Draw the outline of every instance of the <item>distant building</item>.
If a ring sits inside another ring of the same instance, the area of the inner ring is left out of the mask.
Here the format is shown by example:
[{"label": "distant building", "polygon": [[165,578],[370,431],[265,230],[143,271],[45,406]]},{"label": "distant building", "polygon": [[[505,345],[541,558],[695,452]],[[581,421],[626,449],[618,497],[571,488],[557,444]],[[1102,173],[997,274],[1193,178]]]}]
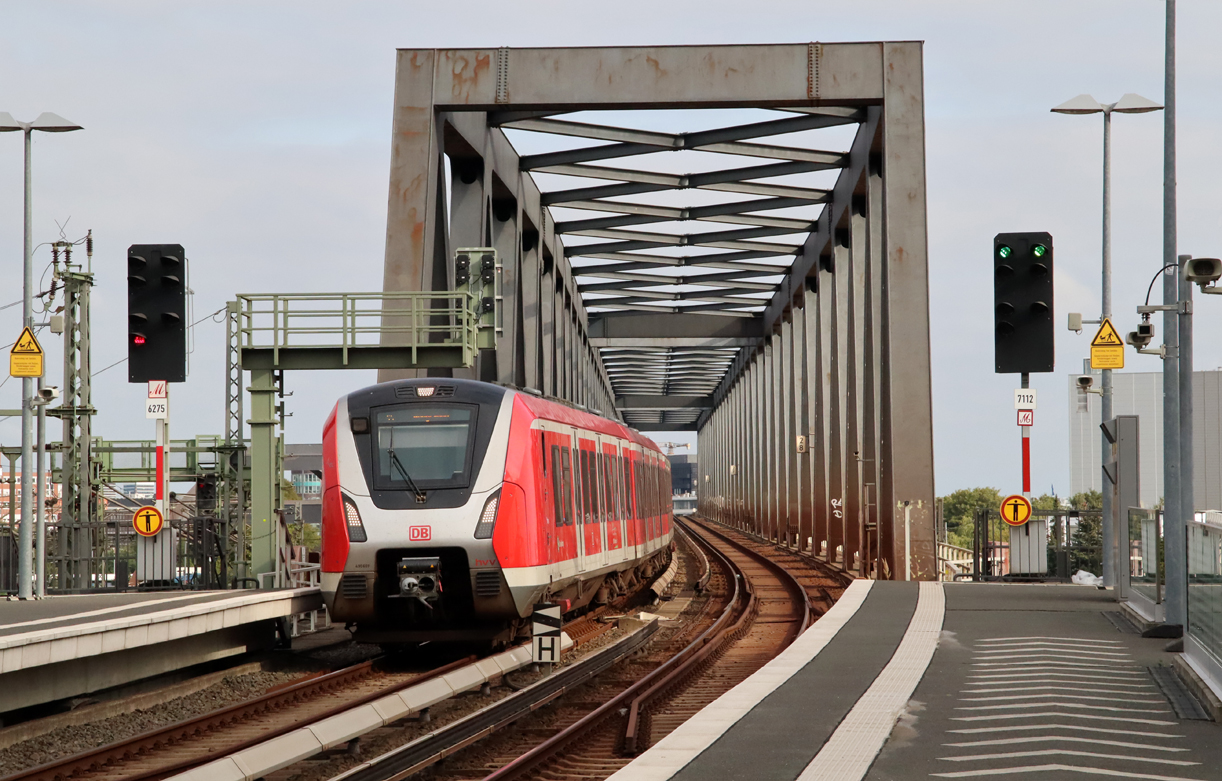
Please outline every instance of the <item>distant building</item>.
[{"label": "distant building", "polygon": [[672,494],[678,494],[696,493],[698,480],[697,481],[698,464],[697,455],[693,453],[673,454],[668,456],[671,465],[672,483]]},{"label": "distant building", "polygon": [[[0,470],[0,523],[7,525],[13,520],[20,522],[21,516],[20,497],[22,480],[21,472],[19,468],[12,476],[5,470]],[[52,482],[52,474],[49,472],[44,475],[45,498],[54,499],[54,503],[48,507],[45,517],[49,520],[58,520],[59,509],[59,501],[62,497],[62,485]],[[9,517],[12,510],[12,518]]]},{"label": "distant building", "polygon": [[[1113,414],[1118,415],[1137,415],[1139,419],[1139,446],[1140,500],[1144,507],[1154,508],[1163,497],[1163,401],[1161,372],[1113,372]],[[1194,477],[1195,509],[1199,511],[1222,509],[1222,370],[1194,372],[1193,384]],[[1068,376],[1070,440],[1070,493],[1102,490],[1103,479],[1100,468],[1101,440],[1101,400],[1098,394],[1082,394],[1077,387],[1077,374]],[[1095,371],[1094,389],[1100,388],[1100,380]]]},{"label": "distant building", "polygon": [[295,521],[303,521],[313,524],[321,524],[322,458],[322,444],[285,445],[283,467],[299,499],[285,501],[286,508],[292,515]]}]

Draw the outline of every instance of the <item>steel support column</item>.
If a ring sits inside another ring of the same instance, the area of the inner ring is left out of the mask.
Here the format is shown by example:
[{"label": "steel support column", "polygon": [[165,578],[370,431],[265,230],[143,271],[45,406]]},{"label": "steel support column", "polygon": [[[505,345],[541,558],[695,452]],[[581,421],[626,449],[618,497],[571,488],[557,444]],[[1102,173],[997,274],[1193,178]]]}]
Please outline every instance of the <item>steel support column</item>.
[{"label": "steel support column", "polygon": [[277,385],[274,371],[270,369],[252,369],[250,373],[251,415],[249,422],[251,434],[251,577],[277,571],[277,553],[279,538],[279,521],[276,515],[277,505],[276,499],[281,478],[276,469],[278,442],[276,430],[279,419],[276,405]]}]

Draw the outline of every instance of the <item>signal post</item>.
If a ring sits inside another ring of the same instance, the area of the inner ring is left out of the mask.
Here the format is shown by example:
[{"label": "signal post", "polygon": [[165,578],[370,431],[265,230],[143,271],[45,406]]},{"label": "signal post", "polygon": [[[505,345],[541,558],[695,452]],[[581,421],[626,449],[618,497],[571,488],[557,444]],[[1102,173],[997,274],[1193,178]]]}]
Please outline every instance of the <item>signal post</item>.
[{"label": "signal post", "polygon": [[137,542],[138,581],[165,581],[173,578],[174,529],[166,531],[162,522],[153,530],[146,521],[142,531],[140,519],[153,518],[152,509],[163,522],[170,512],[170,490],[169,383],[185,381],[187,368],[187,264],[183,247],[176,244],[131,245],[128,250],[129,382],[147,384],[146,418],[156,420],[156,457],[155,503],[154,508],[141,508],[132,520],[139,535]]},{"label": "signal post", "polygon": [[[1054,297],[1052,236],[1046,232],[998,233],[994,241],[995,313],[995,372],[1020,374],[1020,388],[1015,390],[1015,406],[1022,437],[1022,497],[1007,497],[1011,505],[1003,504],[1000,512],[1010,525],[1011,574],[1041,574],[1047,572],[1047,562],[1037,554],[1015,557],[1015,552],[1031,549],[1033,543],[1046,542],[1047,520],[1030,521],[1030,434],[1036,406],[1036,392],[1030,386],[1030,373],[1054,371],[1055,353],[1053,318]],[[1025,504],[1025,514],[1014,508]],[[1017,504],[1010,501],[1015,498],[1022,500]]]}]

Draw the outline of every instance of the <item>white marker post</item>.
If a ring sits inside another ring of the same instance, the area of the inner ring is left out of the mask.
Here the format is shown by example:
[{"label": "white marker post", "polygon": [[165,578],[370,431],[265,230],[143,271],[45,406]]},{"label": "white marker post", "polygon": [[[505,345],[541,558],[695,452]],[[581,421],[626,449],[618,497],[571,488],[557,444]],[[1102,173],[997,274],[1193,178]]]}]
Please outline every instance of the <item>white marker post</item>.
[{"label": "white marker post", "polygon": [[170,449],[168,415],[168,383],[164,381],[149,381],[146,405],[146,418],[156,419],[156,463],[155,506],[164,516],[168,518],[169,502],[169,453]]},{"label": "white marker post", "polygon": [[[1022,388],[1015,389],[1014,394],[1015,408],[1018,412],[1018,423],[1022,432],[1022,475],[1023,495],[1029,502],[1031,493],[1030,484],[1030,430],[1033,424],[1033,413],[1037,406],[1037,400],[1036,391],[1028,387],[1028,374],[1022,374]],[[1028,413],[1025,417],[1023,411]]]},{"label": "white marker post", "polygon": [[561,609],[560,605],[549,603],[536,603],[532,617],[532,661],[536,664],[547,664],[549,671],[551,665],[559,661],[561,649],[561,630],[562,624]]}]

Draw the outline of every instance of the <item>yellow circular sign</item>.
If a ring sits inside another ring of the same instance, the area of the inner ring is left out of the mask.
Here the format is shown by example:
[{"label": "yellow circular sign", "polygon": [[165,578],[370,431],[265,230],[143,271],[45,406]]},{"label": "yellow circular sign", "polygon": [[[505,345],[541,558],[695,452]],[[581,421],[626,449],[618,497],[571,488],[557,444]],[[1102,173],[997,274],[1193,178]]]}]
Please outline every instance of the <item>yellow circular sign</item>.
[{"label": "yellow circular sign", "polygon": [[140,507],[134,514],[132,520],[135,531],[142,536],[150,537],[154,536],[162,529],[164,522],[163,514],[153,506]]},{"label": "yellow circular sign", "polygon": [[1000,507],[1000,513],[1003,520],[1011,526],[1021,526],[1027,523],[1032,513],[1032,507],[1030,501],[1021,495],[1010,495],[1003,500]]}]

